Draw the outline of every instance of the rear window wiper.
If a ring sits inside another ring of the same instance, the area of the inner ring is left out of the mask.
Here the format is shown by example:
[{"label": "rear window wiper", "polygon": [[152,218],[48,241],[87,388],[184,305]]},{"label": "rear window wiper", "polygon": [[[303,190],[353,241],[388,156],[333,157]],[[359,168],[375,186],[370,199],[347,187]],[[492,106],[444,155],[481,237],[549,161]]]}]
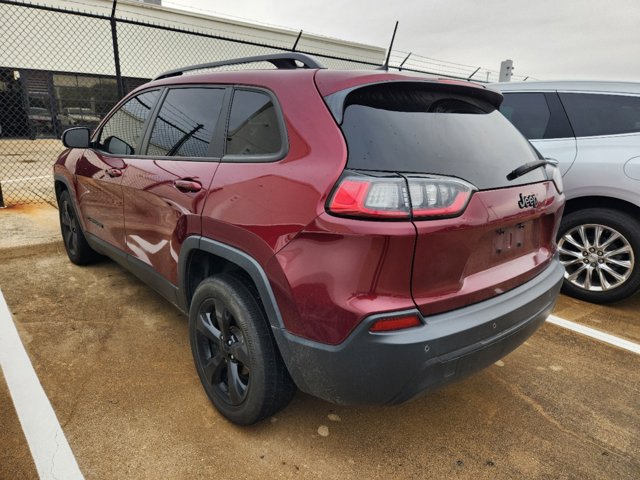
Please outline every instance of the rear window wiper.
[{"label": "rear window wiper", "polygon": [[507,180],[513,180],[526,174],[536,169],[548,165],[558,166],[558,161],[553,159],[541,159],[526,163],[518,167],[512,171],[506,176]]}]

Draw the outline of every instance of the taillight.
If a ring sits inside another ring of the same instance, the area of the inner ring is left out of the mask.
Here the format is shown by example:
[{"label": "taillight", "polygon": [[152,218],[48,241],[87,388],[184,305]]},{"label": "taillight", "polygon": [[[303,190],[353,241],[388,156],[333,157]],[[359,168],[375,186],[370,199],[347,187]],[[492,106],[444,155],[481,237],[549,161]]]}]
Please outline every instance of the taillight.
[{"label": "taillight", "polygon": [[438,218],[458,216],[463,212],[467,205],[475,188],[474,186],[460,179],[446,177],[424,176],[407,176],[412,207],[412,218],[427,218],[434,217]]},{"label": "taillight", "polygon": [[328,211],[339,216],[384,218],[391,219],[404,219],[413,218],[420,219],[453,217],[461,214],[467,206],[475,187],[467,182],[454,178],[430,175],[409,175],[389,174],[378,176],[349,172],[341,178],[328,204]]},{"label": "taillight", "polygon": [[329,210],[333,213],[345,216],[370,217],[405,218],[410,216],[409,202],[406,191],[406,183],[403,177],[388,177],[346,176],[341,179],[335,192],[329,204]]}]

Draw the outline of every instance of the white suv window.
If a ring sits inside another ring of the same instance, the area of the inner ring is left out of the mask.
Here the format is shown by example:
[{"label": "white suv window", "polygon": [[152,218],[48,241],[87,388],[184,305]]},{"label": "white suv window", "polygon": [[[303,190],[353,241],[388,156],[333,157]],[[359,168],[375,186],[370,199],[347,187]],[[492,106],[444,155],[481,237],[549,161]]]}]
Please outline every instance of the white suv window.
[{"label": "white suv window", "polygon": [[528,92],[526,93],[505,93],[503,102],[500,107],[501,113],[527,138],[532,140],[539,139],[552,139],[573,137],[573,133],[556,93]]},{"label": "white suv window", "polygon": [[568,93],[559,93],[574,130],[577,137],[622,134],[640,132],[640,97],[623,95]]}]

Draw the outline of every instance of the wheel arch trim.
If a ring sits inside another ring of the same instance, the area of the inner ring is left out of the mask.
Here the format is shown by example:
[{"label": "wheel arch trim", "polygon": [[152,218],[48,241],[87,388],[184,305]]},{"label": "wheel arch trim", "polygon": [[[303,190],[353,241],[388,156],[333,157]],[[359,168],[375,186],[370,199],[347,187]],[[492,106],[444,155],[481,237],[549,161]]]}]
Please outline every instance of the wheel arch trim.
[{"label": "wheel arch trim", "polygon": [[189,261],[192,253],[199,250],[216,256],[235,264],[249,275],[257,288],[271,328],[286,329],[274,294],[265,271],[259,263],[250,255],[236,248],[226,244],[200,236],[189,236],[182,244],[178,262],[179,304],[181,309],[188,313],[190,298],[193,292],[189,292],[188,275]]},{"label": "wheel arch trim", "polygon": [[569,198],[567,199],[565,207],[564,215],[589,208],[606,208],[615,209],[627,214],[634,213],[640,215],[640,205],[637,204],[625,198],[615,197],[608,195],[585,195]]},{"label": "wheel arch trim", "polygon": [[65,176],[61,174],[58,173],[54,174],[54,189],[57,182],[63,183],[67,189],[71,192],[75,193],[75,189],[74,187],[66,176]]},{"label": "wheel arch trim", "polygon": [[75,186],[73,183],[73,177],[69,178],[68,179],[67,175],[71,176],[71,174],[54,173],[54,190],[56,190],[56,201],[58,192],[55,186],[58,182],[62,183],[66,188],[70,195],[73,207],[79,220],[82,229],[85,234],[87,230],[87,226],[84,218],[80,209],[80,206],[78,202],[77,191]]}]

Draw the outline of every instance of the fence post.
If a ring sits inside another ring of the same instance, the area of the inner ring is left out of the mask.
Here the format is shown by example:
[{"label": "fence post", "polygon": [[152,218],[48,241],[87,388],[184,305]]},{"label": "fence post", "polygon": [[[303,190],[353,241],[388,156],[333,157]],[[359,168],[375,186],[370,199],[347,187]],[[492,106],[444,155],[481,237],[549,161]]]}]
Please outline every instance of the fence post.
[{"label": "fence post", "polygon": [[381,69],[388,71],[389,69],[389,65],[390,57],[392,50],[395,37],[399,22],[397,21],[396,21],[393,33],[388,51],[386,57],[386,59]]},{"label": "fence post", "polygon": [[409,52],[409,53],[400,64],[398,67],[398,71],[402,71],[402,68],[405,63],[409,58],[412,54],[412,52]]},{"label": "fence post", "polygon": [[471,80],[474,75],[481,69],[481,67],[477,67],[475,71],[470,75],[467,78],[467,80]]},{"label": "fence post", "polygon": [[514,69],[513,62],[510,58],[501,62],[500,69],[499,78],[499,82],[506,82],[510,81]]},{"label": "fence post", "polygon": [[0,208],[5,208],[3,197],[2,190],[2,186],[0,182]]},{"label": "fence post", "polygon": [[297,36],[297,37],[291,50],[293,52],[295,52],[296,48],[301,37],[303,32],[302,28]]},{"label": "fence post", "polygon": [[113,4],[112,9],[110,20],[112,37],[113,45],[113,51],[114,57],[116,78],[118,94],[119,98],[124,98],[124,86],[122,77],[121,73],[119,51],[118,45],[117,30],[117,23],[115,15],[116,11],[117,4],[117,0],[113,0]]}]

